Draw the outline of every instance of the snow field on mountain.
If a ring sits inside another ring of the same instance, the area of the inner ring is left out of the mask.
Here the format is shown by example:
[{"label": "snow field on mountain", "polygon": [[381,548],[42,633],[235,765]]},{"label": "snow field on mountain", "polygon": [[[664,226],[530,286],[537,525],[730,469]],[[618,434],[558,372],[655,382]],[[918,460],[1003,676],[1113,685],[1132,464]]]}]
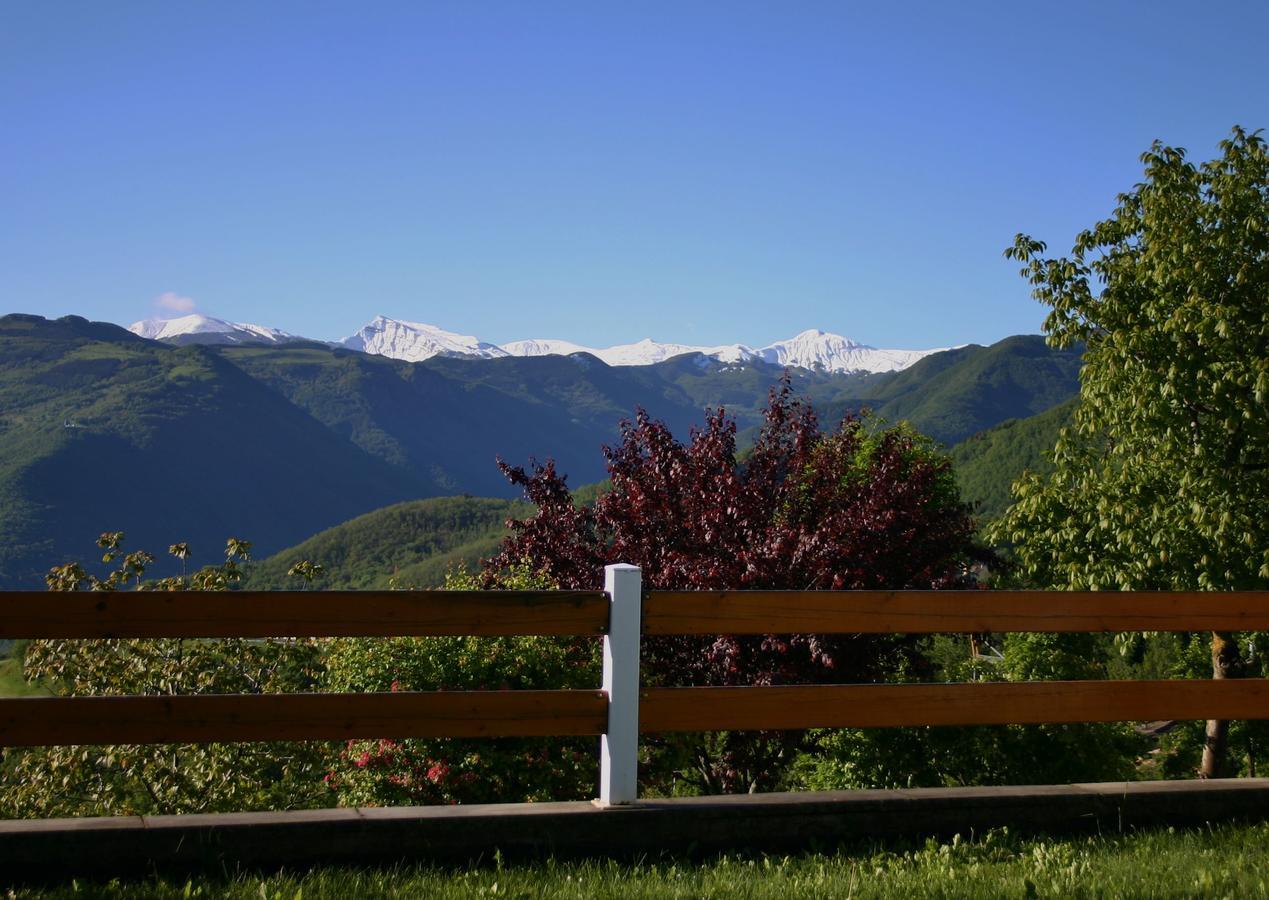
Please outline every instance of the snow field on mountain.
[{"label": "snow field on mountain", "polygon": [[[732,365],[753,361],[830,372],[887,372],[905,369],[926,356],[948,348],[913,350],[876,348],[836,334],[813,329],[760,348],[739,344],[701,346],[661,342],[649,339],[597,349],[560,339],[517,340],[500,345],[424,323],[379,316],[336,345],[363,352],[409,361],[421,361],[437,356],[490,358],[588,353],[613,366],[650,365],[682,354],[695,353]],[[145,338],[174,342],[259,343],[273,344],[304,339],[273,328],[245,323],[235,323],[196,314],[165,320],[151,320],[134,323],[129,330]]]}]

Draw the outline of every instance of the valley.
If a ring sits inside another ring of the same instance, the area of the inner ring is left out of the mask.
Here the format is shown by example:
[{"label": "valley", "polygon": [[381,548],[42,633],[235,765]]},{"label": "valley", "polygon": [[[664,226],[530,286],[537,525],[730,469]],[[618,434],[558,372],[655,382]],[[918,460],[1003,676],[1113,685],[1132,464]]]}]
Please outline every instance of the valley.
[{"label": "valley", "polygon": [[[416,363],[304,340],[210,344],[153,341],[108,323],[8,314],[0,325],[0,588],[37,588],[50,565],[92,557],[92,542],[102,530],[125,530],[130,547],[160,552],[177,540],[192,544],[194,565],[215,562],[228,536],[249,538],[261,559],[371,511],[425,498],[468,495],[505,503],[516,495],[495,467],[498,456],[515,464],[552,457],[574,486],[604,478],[602,447],[615,439],[619,422],[641,406],[684,438],[708,408],[722,406],[738,423],[742,447],[758,428],[768,392],[786,371],[796,392],[810,401],[826,424],[866,408],[888,422],[905,420],[950,448],[1005,421],[1033,416],[1070,399],[1078,389],[1079,351],[1053,351],[1034,335],[933,353],[898,372],[837,372],[756,361],[726,362],[695,351],[645,365],[613,366],[588,353],[486,358],[440,354]],[[172,574],[175,562],[162,559],[155,574]]]}]

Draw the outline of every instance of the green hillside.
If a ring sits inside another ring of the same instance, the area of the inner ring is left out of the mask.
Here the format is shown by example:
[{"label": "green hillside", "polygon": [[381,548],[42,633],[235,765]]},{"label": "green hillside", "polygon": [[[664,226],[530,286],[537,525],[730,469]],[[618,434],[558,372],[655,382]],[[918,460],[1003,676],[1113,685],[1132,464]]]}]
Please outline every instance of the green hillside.
[{"label": "green hillside", "polygon": [[[760,424],[770,389],[785,372],[784,367],[760,362],[721,364],[695,353],[672,358],[649,368],[687,395],[696,409],[721,405],[735,418],[741,431]],[[802,369],[789,369],[794,390],[813,401],[818,409],[832,401],[848,402],[853,406],[872,379],[886,376],[839,374],[829,374]]]},{"label": "green hillside", "polygon": [[1010,485],[1026,471],[1044,474],[1052,470],[1052,463],[1048,456],[1054,448],[1061,428],[1070,423],[1078,398],[1073,398],[1040,414],[1022,419],[1010,419],[971,437],[953,447],[950,451],[963,498],[980,504],[979,513],[984,522],[1000,517],[1010,501]]},{"label": "green hillside", "polygon": [[317,585],[326,589],[364,589],[387,588],[391,579],[404,586],[433,587],[441,585],[448,570],[462,565],[474,571],[480,559],[493,555],[505,534],[505,520],[529,514],[531,507],[519,501],[468,497],[441,497],[396,504],[358,517],[327,530],[252,565],[246,586],[255,589],[297,589],[303,585],[286,572],[299,559],[322,564],[328,574]]},{"label": "green hillside", "polygon": [[[303,341],[281,346],[175,347],[139,338],[119,327],[72,317],[51,321],[35,316],[0,316],[0,588],[37,587],[50,565],[93,557],[93,538],[106,529],[127,531],[128,545],[160,553],[176,540],[192,543],[196,563],[212,561],[229,535],[251,539],[263,556],[368,511],[407,500],[462,493],[507,499],[516,494],[494,465],[498,455],[515,464],[551,457],[575,486],[605,477],[601,447],[618,439],[618,423],[640,405],[684,439],[707,407],[722,404],[751,435],[782,368],[761,363],[729,365],[691,354],[649,366],[610,367],[588,354],[486,360],[441,358],[414,364]],[[1048,349],[1037,336],[934,354],[904,372],[859,376],[793,370],[794,389],[814,403],[828,428],[845,412],[869,405],[892,422],[903,419],[948,444],[1012,418],[1039,412],[1075,394],[1079,354]]]},{"label": "green hillside", "polygon": [[604,476],[600,446],[617,438],[619,421],[641,404],[682,431],[699,418],[700,408],[688,396],[644,369],[612,368],[592,358],[555,356],[482,360],[436,358],[418,364],[339,349],[304,345],[287,347],[242,347],[223,350],[225,358],[370,454],[436,483],[439,493],[469,493],[484,496],[510,496],[515,493],[496,468],[496,456],[521,465],[531,457],[554,458],[573,483],[594,482]]},{"label": "green hillside", "polygon": [[860,397],[888,421],[909,420],[920,430],[950,446],[1005,420],[1035,415],[1061,403],[1078,393],[1083,347],[1058,351],[1047,346],[1041,336],[1014,336],[987,347],[969,346],[926,357],[911,367],[886,378],[870,380]]},{"label": "green hillside", "polygon": [[129,545],[161,554],[172,541],[189,541],[199,562],[213,560],[230,534],[250,538],[266,553],[364,511],[438,491],[426,478],[392,467],[360,449],[205,347],[174,348],[136,338],[124,329],[69,317],[52,323],[36,317],[0,317],[0,587],[39,587],[47,567],[67,560],[92,558],[96,536],[105,530],[125,530]]},{"label": "green hillside", "polygon": [[[1065,401],[1078,394],[1082,349],[1053,350],[1038,336],[1013,336],[989,346],[972,345],[927,356],[903,372],[829,376],[808,372],[797,372],[793,386],[812,402],[824,427],[832,427],[845,415],[866,408],[890,423],[905,421],[949,447],[1009,419],[1030,417]],[[757,431],[753,426],[742,432],[742,443],[751,442]],[[760,404],[753,407],[754,418],[760,411]],[[765,387],[760,391],[765,402]]]}]

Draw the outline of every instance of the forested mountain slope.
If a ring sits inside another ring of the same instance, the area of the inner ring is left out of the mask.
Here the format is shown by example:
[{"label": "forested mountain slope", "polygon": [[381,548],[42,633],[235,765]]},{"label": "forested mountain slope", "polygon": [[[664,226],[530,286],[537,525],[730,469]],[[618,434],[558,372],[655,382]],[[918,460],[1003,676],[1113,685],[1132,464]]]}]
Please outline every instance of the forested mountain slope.
[{"label": "forested mountain slope", "polygon": [[262,549],[275,549],[311,534],[315,529],[404,498],[437,491],[426,475],[396,468],[364,451],[211,350],[201,347],[176,348],[137,338],[123,329],[69,318],[55,322],[10,316],[0,319],[0,586],[39,586],[41,572],[69,558],[92,558],[94,538],[104,530],[125,530],[129,545],[160,552],[174,541],[189,541],[200,561],[213,558],[229,535],[254,538]]},{"label": "forested mountain slope", "polygon": [[1073,398],[1040,414],[1022,419],[1010,419],[971,437],[953,447],[950,452],[963,498],[979,504],[979,516],[982,521],[989,521],[999,517],[1010,503],[1010,485],[1026,471],[1044,475],[1052,470],[1051,454],[1061,429],[1071,422],[1078,399]]},{"label": "forested mountain slope", "polygon": [[900,373],[870,379],[861,397],[889,421],[907,420],[949,446],[1005,420],[1030,416],[1051,408],[1078,393],[1078,379],[1083,347],[1059,351],[1047,346],[1041,336],[1014,336],[987,347],[968,346],[927,357]]},{"label": "forested mountain slope", "polygon": [[[514,464],[551,457],[575,486],[605,477],[601,445],[616,441],[619,423],[641,405],[684,440],[707,406],[724,405],[743,431],[759,424],[768,392],[785,370],[763,363],[727,364],[694,353],[647,366],[609,366],[589,355],[473,359],[439,358],[410,363],[309,342],[274,346],[176,347],[143,339],[123,329],[74,317],[51,321],[33,315],[0,317],[0,587],[37,586],[50,565],[94,556],[92,542],[103,529],[127,531],[129,545],[159,552],[178,540],[193,544],[196,563],[213,559],[229,535],[252,539],[263,556],[361,514],[404,500],[459,493],[508,498],[516,494],[494,465],[499,454]],[[989,347],[969,347],[930,356],[903,372],[860,376],[791,369],[794,388],[816,405],[827,428],[846,411],[869,405],[891,421],[904,419],[948,444],[1009,418],[1027,415],[1074,395],[1078,354],[1049,350],[1039,338],[1013,338]]]},{"label": "forested mountain slope", "polygon": [[278,348],[256,347],[223,350],[225,358],[370,454],[410,473],[424,476],[437,486],[431,493],[468,493],[484,496],[509,496],[514,493],[495,465],[497,455],[521,465],[531,456],[554,458],[575,483],[595,481],[603,475],[601,444],[616,439],[618,422],[639,404],[685,431],[701,412],[689,397],[640,368],[612,368],[590,357],[548,357],[477,360],[436,358],[415,364],[347,350],[305,345]]},{"label": "forested mountain slope", "polygon": [[289,568],[301,559],[324,566],[326,573],[314,586],[329,589],[385,589],[393,579],[400,586],[441,587],[448,569],[465,566],[469,571],[476,571],[479,560],[494,555],[506,531],[505,520],[530,514],[532,508],[520,501],[459,496],[431,498],[393,505],[361,516],[324,531],[251,566],[246,586],[255,589],[300,589],[304,582],[286,574]]}]

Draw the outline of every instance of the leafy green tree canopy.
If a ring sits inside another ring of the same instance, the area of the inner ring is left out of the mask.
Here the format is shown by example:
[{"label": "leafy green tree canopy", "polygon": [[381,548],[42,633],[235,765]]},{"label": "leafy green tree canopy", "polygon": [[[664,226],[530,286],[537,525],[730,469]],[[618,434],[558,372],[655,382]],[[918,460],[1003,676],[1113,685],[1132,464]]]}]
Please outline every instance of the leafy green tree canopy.
[{"label": "leafy green tree canopy", "polygon": [[1145,180],[1120,198],[1111,217],[1078,235],[1070,258],[1044,258],[1045,244],[1021,234],[1005,255],[1020,261],[1037,299],[1053,308],[1044,325],[1051,344],[1063,347],[1082,340],[1087,346],[1074,425],[1064,430],[1055,452],[1055,471],[1047,477],[1030,476],[1014,486],[1015,501],[995,535],[1015,543],[1021,574],[1033,584],[1074,589],[1244,589],[1269,587],[1269,234],[1269,154],[1260,135],[1235,128],[1220,157],[1197,166],[1187,160],[1184,150],[1156,144],[1144,154]]}]

